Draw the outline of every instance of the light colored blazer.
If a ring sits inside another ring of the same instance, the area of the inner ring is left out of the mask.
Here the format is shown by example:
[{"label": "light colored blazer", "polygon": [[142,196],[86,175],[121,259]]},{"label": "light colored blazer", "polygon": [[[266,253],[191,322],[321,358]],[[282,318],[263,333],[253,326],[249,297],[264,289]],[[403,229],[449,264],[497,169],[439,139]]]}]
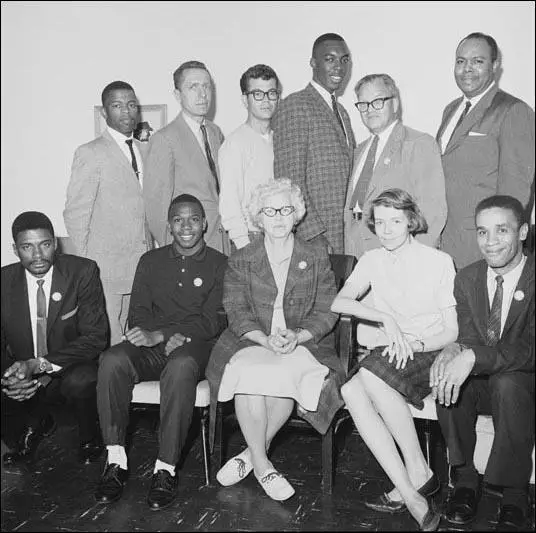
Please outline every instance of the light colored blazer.
[{"label": "light colored blazer", "polygon": [[[205,236],[207,245],[221,252],[227,251],[225,240],[227,238],[221,227],[221,221],[218,208],[219,199],[214,178],[210,170],[207,159],[199,143],[184,118],[182,111],[172,122],[152,135],[149,144],[144,177],[144,194],[150,231],[160,245],[168,244],[172,241],[167,226],[167,212],[172,199],[181,194],[188,193],[198,198],[205,209],[208,227]],[[207,120],[205,124],[213,158],[217,167],[219,149],[224,138],[220,128]]]},{"label": "light colored blazer", "polygon": [[[66,228],[78,255],[95,260],[100,268],[102,281],[113,286],[115,292],[125,294],[130,292],[137,264],[141,255],[151,248],[151,241],[146,222],[144,205],[141,187],[129,161],[106,129],[101,136],[81,146],[75,151],[63,215]],[[135,141],[143,159],[145,148],[142,143]]]},{"label": "light colored blazer", "polygon": [[[364,205],[359,207],[366,213],[370,202],[386,189],[395,188],[403,189],[412,195],[427,221],[429,227],[427,233],[415,236],[421,242],[436,248],[439,244],[439,238],[447,217],[447,208],[445,192],[445,182],[438,145],[432,136],[408,127],[399,122],[394,127],[377,161],[366,195]],[[354,189],[352,180],[350,178],[344,212],[344,223],[345,253],[359,257],[366,251],[381,246],[378,237],[367,228],[364,217],[357,223],[353,221],[350,203]],[[354,169],[357,169],[366,147],[368,139],[357,146]]]},{"label": "light colored blazer", "polygon": [[305,89],[290,95],[280,103],[277,111],[272,120],[272,125],[274,132],[274,174],[276,178],[286,177],[299,186],[304,196],[307,210],[306,215],[297,228],[297,235],[306,240],[310,240],[323,233],[333,249],[333,253],[343,253],[343,211],[348,181],[352,168],[355,140],[348,114],[342,105],[338,106],[348,137],[348,144],[332,109],[312,85],[308,84]]},{"label": "light colored blazer", "polygon": [[[474,210],[479,201],[494,194],[507,194],[515,197],[525,205],[529,201],[530,189],[535,167],[535,129],[534,112],[526,103],[494,86],[467,115],[458,129],[454,132],[443,153],[442,160],[445,176],[448,216],[446,226],[442,235],[442,249],[452,256],[458,269],[481,258],[477,244],[474,222]],[[438,142],[452,116],[461,102],[461,97],[449,104],[445,109],[437,136]]]}]

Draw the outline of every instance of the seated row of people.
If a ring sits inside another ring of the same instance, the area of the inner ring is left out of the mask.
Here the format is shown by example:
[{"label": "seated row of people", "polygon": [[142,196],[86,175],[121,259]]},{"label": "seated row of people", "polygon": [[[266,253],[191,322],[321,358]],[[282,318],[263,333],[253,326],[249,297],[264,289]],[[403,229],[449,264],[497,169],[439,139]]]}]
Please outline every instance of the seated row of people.
[{"label": "seated row of people", "polygon": [[[103,352],[108,331],[98,270],[91,260],[55,253],[54,231],[49,219],[39,212],[22,213],[13,224],[14,249],[21,262],[2,268],[2,436],[15,450],[3,457],[6,465],[31,458],[42,437],[53,429],[47,406],[54,395],[74,404],[80,423],[80,460],[91,463],[103,450],[97,434],[96,407],[108,460],[94,496],[101,504],[119,500],[129,473],[125,442],[133,387],[138,381],[161,380],[159,448],[148,496],[150,509],[164,509],[176,500],[178,485],[176,467],[192,418],[197,383],[206,376],[211,384],[211,435],[213,439],[216,402],[234,399],[235,410],[247,447],[222,467],[216,477],[223,486],[235,484],[253,472],[263,490],[274,500],[288,500],[296,491],[269,459],[270,444],[294,409],[323,434],[345,402],[359,432],[395,487],[366,506],[390,514],[408,509],[422,531],[437,530],[441,517],[429,500],[441,485],[423,457],[408,403],[420,408],[430,391],[438,403],[438,415],[456,474],[455,490],[447,505],[446,520],[459,525],[474,520],[480,491],[473,461],[476,415],[481,412],[493,415],[496,435],[484,480],[504,487],[499,527],[518,527],[527,517],[527,494],[534,435],[534,259],[521,251],[528,230],[521,204],[510,196],[494,196],[480,202],[475,212],[478,243],[484,259],[456,273],[449,255],[418,242],[414,236],[426,229],[426,221],[411,195],[400,189],[387,189],[372,202],[366,221],[382,245],[364,254],[338,295],[327,251],[322,245],[303,241],[293,233],[306,211],[300,188],[283,178],[255,188],[249,206],[249,216],[261,232],[229,258],[205,245],[206,216],[200,200],[186,193],[172,200],[167,217],[172,243],[142,255],[136,271],[124,341]],[[358,341],[369,353],[346,377],[334,347],[333,331],[339,312],[359,318]],[[222,301],[229,322],[220,336]]]}]

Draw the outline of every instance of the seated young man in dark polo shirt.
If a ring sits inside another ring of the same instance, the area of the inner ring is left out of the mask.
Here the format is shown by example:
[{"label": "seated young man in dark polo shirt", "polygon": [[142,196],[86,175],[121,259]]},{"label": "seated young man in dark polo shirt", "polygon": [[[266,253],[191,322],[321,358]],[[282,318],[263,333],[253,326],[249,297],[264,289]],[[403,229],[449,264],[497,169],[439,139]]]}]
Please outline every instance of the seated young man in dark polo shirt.
[{"label": "seated young man in dark polo shirt", "polygon": [[227,257],[206,245],[203,236],[207,224],[203,206],[197,198],[183,193],[171,202],[168,212],[168,226],[173,239],[172,244],[147,252],[140,258],[133,283],[125,340],[102,354],[98,373],[97,396],[99,416],[104,443],[108,451],[107,464],[95,494],[96,500],[101,503],[111,503],[120,499],[128,473],[128,465],[125,444],[126,431],[129,420],[129,406],[134,385],[141,381],[160,380],[160,411],[159,448],[147,501],[151,509],[157,510],[172,504],[177,494],[178,478],[175,469],[190,426],[195,402],[197,384],[203,378],[212,347],[220,331],[218,313],[222,308],[223,279]]}]

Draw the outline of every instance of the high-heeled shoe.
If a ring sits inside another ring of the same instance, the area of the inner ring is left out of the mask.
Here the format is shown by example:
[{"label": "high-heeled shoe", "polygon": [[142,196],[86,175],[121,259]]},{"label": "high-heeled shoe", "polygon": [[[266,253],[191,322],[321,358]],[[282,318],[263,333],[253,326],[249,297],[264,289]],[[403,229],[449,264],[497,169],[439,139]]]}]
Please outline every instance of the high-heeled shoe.
[{"label": "high-heeled shoe", "polygon": [[439,513],[435,509],[435,507],[432,502],[429,502],[429,507],[427,512],[423,518],[422,522],[419,525],[419,531],[435,531],[438,529],[441,517]]}]

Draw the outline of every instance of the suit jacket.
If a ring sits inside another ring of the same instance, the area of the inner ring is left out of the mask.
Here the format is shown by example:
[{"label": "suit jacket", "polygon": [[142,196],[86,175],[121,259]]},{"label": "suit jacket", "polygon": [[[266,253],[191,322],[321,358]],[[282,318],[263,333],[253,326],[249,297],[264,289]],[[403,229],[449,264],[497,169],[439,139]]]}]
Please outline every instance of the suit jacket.
[{"label": "suit jacket", "polygon": [[[335,413],[344,404],[338,390],[344,378],[344,370],[335,350],[333,331],[338,316],[329,309],[337,291],[333,271],[325,248],[308,243],[296,237],[290,263],[283,302],[284,315],[287,327],[291,329],[301,328],[309,330],[314,337],[304,345],[319,362],[329,367],[333,377],[322,390],[317,411],[300,413],[320,432],[325,433]],[[270,335],[274,303],[277,295],[277,289],[264,244],[264,237],[262,233],[246,246],[230,255],[224,281],[223,303],[228,319],[228,327],[219,338],[213,350],[206,372],[211,388],[211,443],[213,439],[217,397],[225,366],[234,354],[242,348],[257,345],[241,336],[256,329]]]},{"label": "suit jacket", "polygon": [[[106,313],[102,286],[97,265],[94,261],[76,256],[57,254],[54,266],[47,315],[47,340],[48,354],[46,358],[51,362],[64,368],[74,363],[85,360],[96,360],[107,344],[109,329]],[[25,270],[21,263],[14,263],[1,268],[1,325],[2,347],[2,372],[16,360],[26,360],[34,357],[34,349]]]},{"label": "suit jacket", "polygon": [[[439,239],[447,217],[447,207],[445,193],[445,182],[439,149],[435,140],[428,134],[412,129],[398,122],[394,127],[375,166],[373,174],[366,193],[365,204],[361,208],[366,214],[370,202],[382,192],[390,188],[399,188],[407,191],[414,197],[428,224],[428,232],[415,236],[419,241],[436,248],[439,244]],[[350,178],[344,211],[345,237],[345,253],[358,257],[368,250],[380,247],[379,239],[366,227],[365,216],[358,222],[353,222],[351,200],[354,189],[353,180]],[[368,140],[357,145],[354,169],[358,168],[359,163],[363,156]]]},{"label": "suit jacket", "polygon": [[286,177],[299,186],[304,196],[307,212],[297,229],[297,235],[309,241],[319,235],[324,234],[335,253],[343,253],[343,211],[348,181],[352,167],[355,140],[348,114],[342,105],[338,105],[348,138],[348,143],[332,109],[312,85],[308,84],[306,88],[289,96],[280,103],[277,111],[272,120],[272,125],[274,132],[274,178]]},{"label": "suit jacket", "polygon": [[[218,208],[219,199],[214,178],[210,170],[205,153],[184,118],[182,111],[172,122],[152,135],[149,144],[145,170],[144,194],[150,231],[160,245],[168,244],[172,241],[167,226],[167,213],[171,200],[182,193],[192,194],[200,200],[205,210],[208,225],[205,240],[207,245],[221,252],[227,250],[226,236],[221,227],[221,221]],[[207,120],[205,124],[213,158],[217,167],[219,149],[224,138],[218,126]]]},{"label": "suit jacket", "polygon": [[[448,216],[446,225],[442,235],[442,249],[452,256],[458,269],[480,259],[474,224],[474,210],[479,201],[494,194],[506,194],[516,197],[525,205],[529,199],[529,193],[535,167],[535,134],[534,111],[525,103],[495,86],[476,105],[466,116],[458,129],[454,132],[443,153],[442,160],[445,176]],[[461,96],[445,108],[437,137],[438,142],[461,101]]]},{"label": "suit jacket", "polygon": [[[101,136],[79,147],[75,152],[63,215],[66,228],[78,255],[95,260],[99,266],[103,282],[108,285],[112,284],[115,292],[121,294],[130,293],[137,263],[142,254],[151,248],[152,243],[146,222],[144,205],[141,187],[129,161],[106,129]],[[145,146],[135,140],[141,154],[145,153]]]},{"label": "suit jacket", "polygon": [[515,291],[500,339],[496,346],[486,346],[486,331],[490,308],[487,286],[487,264],[485,260],[481,260],[463,269],[456,275],[454,293],[457,304],[459,331],[458,341],[474,350],[476,358],[473,374],[481,374],[488,375],[507,372],[524,372],[535,373],[535,263],[533,255],[528,257]]}]

